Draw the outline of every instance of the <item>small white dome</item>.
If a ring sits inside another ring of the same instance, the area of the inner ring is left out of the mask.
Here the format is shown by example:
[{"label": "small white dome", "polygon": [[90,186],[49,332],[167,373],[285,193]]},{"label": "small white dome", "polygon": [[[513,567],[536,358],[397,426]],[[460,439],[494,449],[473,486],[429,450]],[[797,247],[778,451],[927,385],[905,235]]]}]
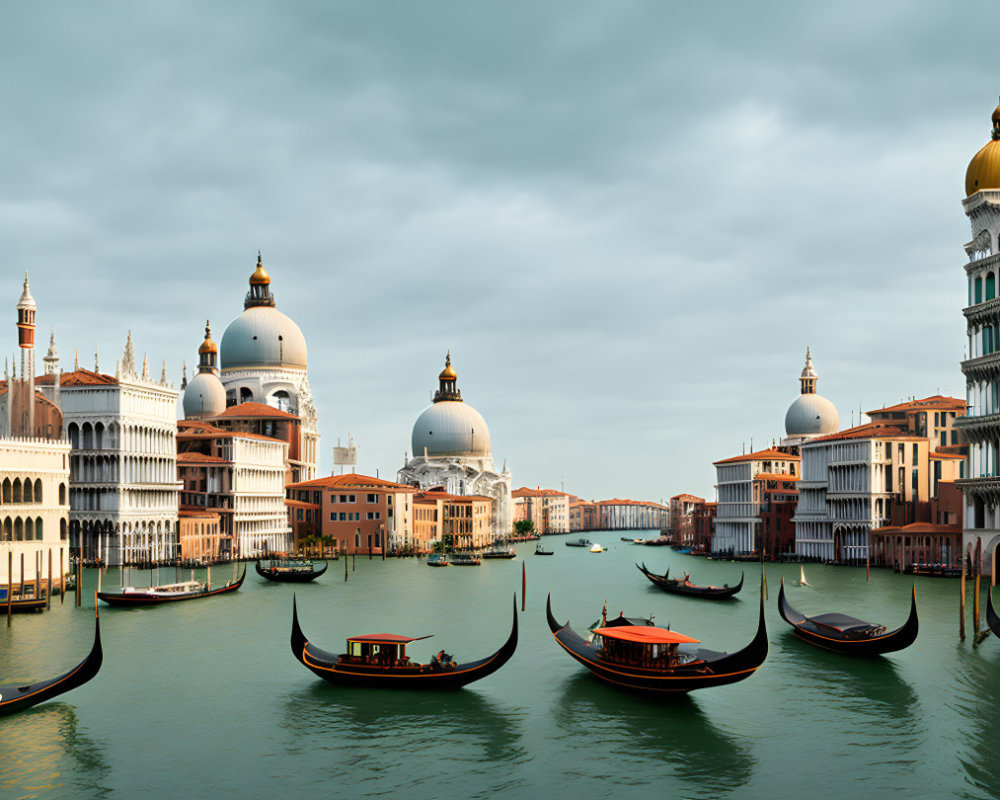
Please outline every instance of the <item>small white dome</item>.
[{"label": "small white dome", "polygon": [[307,365],[307,351],[305,339],[298,325],[286,315],[270,306],[251,306],[229,324],[221,340],[220,349],[221,369],[247,367],[289,367],[306,369]]},{"label": "small white dome", "polygon": [[183,399],[183,406],[185,419],[195,419],[216,416],[226,410],[226,392],[220,379],[215,373],[210,372],[199,372],[190,382],[185,389]]},{"label": "small white dome", "polygon": [[786,435],[790,437],[822,435],[836,433],[839,428],[839,415],[836,408],[832,402],[817,394],[811,393],[799,395],[789,408],[786,414],[785,423]]},{"label": "small white dome", "polygon": [[482,415],[472,407],[461,401],[440,401],[426,408],[419,416],[414,425],[411,440],[413,456],[423,456],[425,447],[428,456],[459,456],[490,457],[491,446],[489,429]]}]

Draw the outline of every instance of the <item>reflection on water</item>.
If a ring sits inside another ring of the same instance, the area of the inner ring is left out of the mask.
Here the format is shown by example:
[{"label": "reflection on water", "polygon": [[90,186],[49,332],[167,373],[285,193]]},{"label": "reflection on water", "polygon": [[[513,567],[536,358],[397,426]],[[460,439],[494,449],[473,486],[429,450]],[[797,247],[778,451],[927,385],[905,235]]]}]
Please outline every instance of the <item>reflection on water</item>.
[{"label": "reflection on water", "polygon": [[357,795],[392,793],[405,788],[409,796],[472,796],[472,787],[484,796],[519,785],[512,772],[488,769],[499,762],[511,766],[531,760],[520,739],[524,714],[508,712],[473,691],[431,692],[342,688],[320,683],[288,696],[282,726],[288,734],[284,744],[289,757],[306,756],[315,771],[317,750],[322,754],[323,774],[315,776],[332,786],[345,782],[358,789]]},{"label": "reflection on water", "polygon": [[[703,791],[704,796],[719,797],[745,785],[752,776],[756,761],[746,746],[714,724],[689,695],[670,698],[651,698],[620,691],[604,685],[588,674],[578,674],[565,681],[562,692],[553,704],[552,713],[565,737],[577,741],[601,741],[601,751],[587,753],[595,772],[606,766],[608,776],[618,776],[619,783],[630,784],[632,776],[641,776],[643,784],[654,774],[659,786],[667,775],[683,781],[685,796],[691,796],[693,786]],[[659,762],[669,771],[627,768],[632,760],[638,764],[651,758]]]},{"label": "reflection on water", "polygon": [[51,793],[57,796],[72,795],[91,798],[107,797],[111,791],[103,784],[109,771],[98,744],[79,732],[77,718],[73,708],[65,703],[57,702],[42,705],[0,720],[0,793],[21,798],[42,798]]},{"label": "reflection on water", "polygon": [[966,673],[961,676],[955,706],[961,717],[967,724],[961,728],[960,735],[964,745],[959,751],[959,759],[965,771],[968,783],[983,792],[971,796],[995,797],[996,787],[1000,786],[1000,761],[997,754],[997,743],[1000,739],[1000,685],[997,680],[998,662],[996,651],[1000,644],[994,639],[988,639],[982,648],[991,647],[995,652],[971,662]]}]

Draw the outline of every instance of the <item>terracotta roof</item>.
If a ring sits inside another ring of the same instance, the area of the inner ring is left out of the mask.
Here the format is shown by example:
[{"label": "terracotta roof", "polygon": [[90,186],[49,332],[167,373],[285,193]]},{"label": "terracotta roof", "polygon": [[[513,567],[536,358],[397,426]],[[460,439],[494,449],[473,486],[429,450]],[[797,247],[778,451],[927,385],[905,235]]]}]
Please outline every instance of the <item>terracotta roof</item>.
[{"label": "terracotta roof", "polygon": [[222,458],[198,452],[181,452],[177,454],[177,461],[179,464],[184,463],[233,463]]},{"label": "terracotta roof", "polygon": [[714,462],[713,465],[746,461],[763,460],[774,460],[797,461],[801,461],[801,456],[789,454],[772,447],[764,450],[729,458]]},{"label": "terracotta roof", "polygon": [[178,426],[178,434],[181,435],[185,433],[216,433],[223,434],[228,432],[214,426],[201,420],[179,420],[177,424]]},{"label": "terracotta roof", "polygon": [[216,512],[186,509],[180,508],[177,515],[184,517],[190,517],[209,518],[218,519],[220,515]]},{"label": "terracotta roof", "polygon": [[211,431],[178,432],[177,437],[177,441],[216,439],[251,439],[261,441],[265,441],[278,444],[288,445],[287,441],[280,439],[250,432],[240,431],[225,431],[213,428]]},{"label": "terracotta roof", "polygon": [[888,438],[924,439],[927,437],[919,437],[902,427],[881,422],[873,422],[841,431],[835,434],[815,438],[803,443],[803,446],[808,446],[816,442],[822,442],[851,439]]},{"label": "terracotta roof", "polygon": [[473,495],[455,495],[444,492],[434,491],[428,491],[426,492],[417,492],[414,496],[414,503],[428,504],[428,501],[435,501],[439,500],[450,501],[470,501],[474,500],[487,501],[492,501],[492,498],[483,496]]},{"label": "terracotta roof", "polygon": [[297,500],[287,499],[284,501],[286,506],[297,508],[321,509],[321,504],[316,504]]},{"label": "terracotta roof", "polygon": [[931,534],[936,533],[962,533],[962,527],[960,524],[948,525],[944,525],[922,522],[917,522],[902,526],[887,526],[871,530],[871,534],[916,533],[918,534],[923,533]]},{"label": "terracotta roof", "polygon": [[354,489],[358,490],[373,489],[386,489],[394,491],[405,491],[416,492],[417,490],[413,487],[378,478],[352,473],[343,475],[331,476],[288,485],[286,488],[309,488],[314,487],[332,489]]},{"label": "terracotta roof", "polygon": [[[119,382],[112,376],[80,368],[77,370],[61,374],[60,383],[61,386],[94,385],[115,385]],[[44,376],[49,378],[47,382],[51,382],[55,379],[51,376]]]},{"label": "terracotta roof", "polygon": [[700,502],[704,502],[704,498],[701,498],[687,493],[683,493],[674,496],[669,499],[672,500],[684,500],[688,499]]},{"label": "terracotta roof", "polygon": [[800,476],[794,475],[774,473],[759,473],[754,476],[754,480],[773,480],[796,481],[801,480]]},{"label": "terracotta roof", "polygon": [[965,458],[963,455],[950,453],[946,453],[938,451],[933,451],[928,454],[930,459],[939,459],[962,460]]},{"label": "terracotta roof", "polygon": [[598,501],[595,504],[604,506],[611,505],[622,505],[645,506],[666,509],[666,506],[650,501],[637,501],[629,499],[623,499],[615,498],[610,500]]},{"label": "terracotta roof", "polygon": [[253,402],[246,402],[226,408],[226,410],[211,419],[232,418],[265,418],[300,419],[297,415],[265,404]]},{"label": "terracotta roof", "polygon": [[962,399],[939,395],[934,395],[920,400],[916,399],[891,406],[864,412],[869,415],[874,415],[887,412],[926,410],[935,410],[966,411],[966,401]]}]

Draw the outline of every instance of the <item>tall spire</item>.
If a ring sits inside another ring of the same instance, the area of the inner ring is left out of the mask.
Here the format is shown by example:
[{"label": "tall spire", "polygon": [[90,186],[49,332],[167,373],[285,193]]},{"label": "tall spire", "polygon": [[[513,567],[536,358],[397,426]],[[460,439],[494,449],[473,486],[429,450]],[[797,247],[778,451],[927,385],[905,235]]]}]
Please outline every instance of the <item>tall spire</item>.
[{"label": "tall spire", "polygon": [[135,377],[136,373],[135,368],[134,352],[131,334],[131,330],[129,330],[126,343],[124,349],[121,366],[124,377]]},{"label": "tall spire", "polygon": [[450,401],[462,401],[461,394],[457,387],[457,373],[450,363],[450,349],[447,353],[445,367],[439,375],[439,388],[433,398],[433,402]]},{"label": "tall spire", "polygon": [[94,371],[98,373],[100,372],[99,361],[97,349],[97,345],[95,343],[95,352]]},{"label": "tall spire", "polygon": [[800,376],[801,394],[815,394],[818,376],[813,366],[810,350],[807,346],[805,366]]},{"label": "tall spire", "polygon": [[162,363],[160,382],[161,385],[166,386],[167,384],[166,363],[165,358]]},{"label": "tall spire", "polygon": [[148,354],[144,353],[141,377],[143,381],[149,381],[150,377],[149,367]]},{"label": "tall spire", "polygon": [[59,357],[54,335],[54,326],[52,326],[49,346],[46,354],[43,359],[44,365],[44,374],[49,375],[55,375],[59,370]]},{"label": "tall spire", "polygon": [[74,371],[78,371],[79,369],[78,350],[75,351],[74,360]]},{"label": "tall spire", "polygon": [[187,385],[186,360],[182,364],[182,373],[181,390],[186,389]]}]

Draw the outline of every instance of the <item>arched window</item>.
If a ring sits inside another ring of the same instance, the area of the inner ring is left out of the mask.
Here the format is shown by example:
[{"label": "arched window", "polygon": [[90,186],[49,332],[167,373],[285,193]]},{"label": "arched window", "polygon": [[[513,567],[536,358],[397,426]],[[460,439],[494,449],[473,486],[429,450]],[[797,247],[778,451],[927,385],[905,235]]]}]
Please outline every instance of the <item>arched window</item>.
[{"label": "arched window", "polygon": [[67,540],[67,523],[65,519],[60,519],[60,540]]},{"label": "arched window", "polygon": [[67,431],[70,441],[72,450],[79,449],[79,426],[74,422],[68,426]]},{"label": "arched window", "polygon": [[977,277],[975,280],[974,289],[974,300],[976,304],[982,303],[983,291],[982,277]]},{"label": "arched window", "polygon": [[13,539],[15,541],[23,541],[24,537],[24,528],[22,519],[19,517],[14,520]]},{"label": "arched window", "polygon": [[23,486],[23,502],[28,503],[34,502],[34,492],[33,490],[34,486],[31,479],[25,479]]},{"label": "arched window", "polygon": [[13,483],[12,502],[18,504],[22,502],[22,485],[20,479],[16,478]]},{"label": "arched window", "polygon": [[251,402],[253,401],[253,393],[249,388],[245,387],[240,387],[240,403]]},{"label": "arched window", "polygon": [[2,533],[0,533],[0,540],[7,541],[11,541],[12,537],[12,520],[10,517],[6,517],[3,522]]},{"label": "arched window", "polygon": [[35,539],[39,541],[43,540],[43,521],[41,517],[37,517],[35,523]]},{"label": "arched window", "polygon": [[990,272],[986,277],[986,293],[985,300],[991,300],[996,296],[995,287],[995,278],[994,273]]},{"label": "arched window", "polygon": [[65,483],[60,483],[59,488],[58,494],[59,498],[59,505],[66,505],[66,487]]},{"label": "arched window", "polygon": [[103,449],[104,444],[104,427],[102,423],[98,422],[95,426],[94,430],[95,442],[95,449]]},{"label": "arched window", "polygon": [[90,422],[85,422],[82,427],[82,449],[88,450],[93,448],[93,430]]},{"label": "arched window", "polygon": [[277,409],[285,411],[291,411],[291,401],[288,392],[283,390],[279,390],[272,395],[271,402],[270,404]]},{"label": "arched window", "polygon": [[24,532],[24,541],[30,541],[34,540],[34,521],[29,517],[25,519]]},{"label": "arched window", "polygon": [[2,489],[2,501],[4,504],[8,504],[12,502],[12,484],[9,478],[3,480]]},{"label": "arched window", "polygon": [[34,502],[39,503],[43,502],[42,488],[42,484],[40,479],[36,479],[34,486]]}]

